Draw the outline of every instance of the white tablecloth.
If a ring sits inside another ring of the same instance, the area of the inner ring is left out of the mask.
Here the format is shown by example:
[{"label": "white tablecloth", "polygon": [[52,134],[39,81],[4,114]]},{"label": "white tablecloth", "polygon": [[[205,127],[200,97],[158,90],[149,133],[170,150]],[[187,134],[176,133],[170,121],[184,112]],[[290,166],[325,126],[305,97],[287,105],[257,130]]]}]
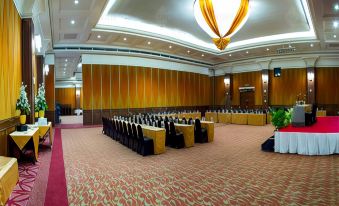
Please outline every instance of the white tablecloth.
[{"label": "white tablecloth", "polygon": [[339,133],[310,133],[288,132],[275,132],[275,152],[284,153],[296,153],[304,155],[320,155],[339,154]]}]

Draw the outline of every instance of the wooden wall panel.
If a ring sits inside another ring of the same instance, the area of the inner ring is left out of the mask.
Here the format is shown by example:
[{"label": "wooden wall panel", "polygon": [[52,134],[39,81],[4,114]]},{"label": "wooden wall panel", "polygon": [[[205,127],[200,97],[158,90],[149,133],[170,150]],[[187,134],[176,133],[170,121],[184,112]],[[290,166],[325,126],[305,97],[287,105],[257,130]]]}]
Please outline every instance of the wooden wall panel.
[{"label": "wooden wall panel", "polygon": [[82,110],[83,106],[83,87],[81,87],[80,92],[80,107]]},{"label": "wooden wall panel", "polygon": [[158,101],[158,107],[166,107],[166,76],[166,70],[160,69],[158,70],[159,78],[158,82],[159,80]]},{"label": "wooden wall panel", "polygon": [[120,89],[121,105],[119,105],[119,108],[129,108],[130,105],[128,101],[129,89],[129,84],[128,67],[126,66],[120,66]]},{"label": "wooden wall panel", "polygon": [[232,105],[240,105],[240,96],[239,87],[248,86],[254,86],[255,88],[255,105],[260,106],[262,105],[262,90],[261,75],[261,71],[257,71],[255,72],[251,72],[239,73],[233,74],[233,81],[232,100]]},{"label": "wooden wall panel", "polygon": [[71,108],[74,109],[76,108],[76,92],[75,88],[56,88],[55,91],[55,101],[60,104],[67,104],[71,105]]},{"label": "wooden wall panel", "polygon": [[120,107],[118,106],[122,104],[118,102],[121,101],[120,92],[120,81],[119,66],[113,65],[111,67],[111,99],[112,97],[111,103],[111,107],[112,109],[116,109]]},{"label": "wooden wall panel", "polygon": [[54,111],[55,109],[55,80],[54,65],[49,65],[49,71],[48,75],[45,76],[45,84],[46,100],[48,108],[48,111]]},{"label": "wooden wall panel", "polygon": [[270,79],[269,88],[270,96],[269,94],[270,100],[270,105],[287,105],[291,106],[295,104],[298,94],[305,95],[307,86],[306,83],[306,68],[304,69],[281,69],[281,77],[274,77],[273,70],[269,71]]},{"label": "wooden wall panel", "polygon": [[215,104],[218,105],[225,105],[226,101],[226,94],[225,96],[226,90],[224,82],[224,76],[219,76],[215,78]]},{"label": "wooden wall panel", "polygon": [[111,107],[111,72],[110,74],[111,70],[110,65],[103,65],[101,66],[102,78],[102,109],[110,109]]},{"label": "wooden wall panel", "polygon": [[159,77],[158,73],[159,69],[155,68],[152,68],[152,72],[151,76],[152,80],[151,90],[152,94],[152,107],[158,107],[159,103],[158,104],[159,87]]},{"label": "wooden wall panel", "polygon": [[138,102],[137,95],[137,67],[131,66],[128,67],[129,83],[129,97],[128,95],[129,108],[136,108],[138,107],[137,100]]},{"label": "wooden wall panel", "polygon": [[152,69],[150,68],[145,68],[145,107],[152,107],[152,99],[153,95],[152,86]]},{"label": "wooden wall panel", "polygon": [[137,92],[136,97],[137,99],[136,104],[136,108],[144,108],[145,106],[145,84],[146,86],[145,77],[145,72],[146,68],[140,67],[135,69],[137,70]]},{"label": "wooden wall panel", "polygon": [[93,109],[101,109],[102,107],[102,92],[101,88],[102,78],[102,66],[100,65],[92,65],[92,80],[93,84],[92,87],[93,105]]},{"label": "wooden wall panel", "polygon": [[83,78],[82,76],[83,82],[83,100],[84,98],[83,106],[84,110],[91,110],[92,108],[92,69],[92,65],[87,65],[83,64],[82,66],[82,70]]},{"label": "wooden wall panel", "polygon": [[15,108],[17,97],[18,99],[21,84],[22,80],[22,74],[21,70],[22,64],[21,54],[22,50],[21,35],[21,19],[14,5],[13,1],[1,1],[0,4],[0,48],[1,53],[0,58],[0,106],[0,120],[8,119],[15,116],[19,115]]},{"label": "wooden wall panel", "polygon": [[316,100],[317,104],[339,104],[339,68],[316,68],[315,77],[315,82]]},{"label": "wooden wall panel", "polygon": [[[199,74],[154,68],[147,68],[131,66],[99,65],[83,65],[83,100],[84,110],[103,110],[102,115],[107,115],[107,110],[114,109],[138,109],[154,107],[157,108],[163,107],[190,106],[207,106],[210,102],[210,85],[210,81],[208,76]],[[95,111],[94,116],[100,113]]]}]

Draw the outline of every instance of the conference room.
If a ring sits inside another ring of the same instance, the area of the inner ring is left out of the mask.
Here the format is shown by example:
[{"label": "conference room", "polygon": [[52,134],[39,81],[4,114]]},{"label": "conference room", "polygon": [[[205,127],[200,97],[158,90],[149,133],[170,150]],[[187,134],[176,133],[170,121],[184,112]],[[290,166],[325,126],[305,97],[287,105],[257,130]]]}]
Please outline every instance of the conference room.
[{"label": "conference room", "polygon": [[339,0],[333,0],[141,0],[2,0],[0,7],[0,206],[25,205],[29,206],[106,205],[338,205],[339,145],[339,27]]}]

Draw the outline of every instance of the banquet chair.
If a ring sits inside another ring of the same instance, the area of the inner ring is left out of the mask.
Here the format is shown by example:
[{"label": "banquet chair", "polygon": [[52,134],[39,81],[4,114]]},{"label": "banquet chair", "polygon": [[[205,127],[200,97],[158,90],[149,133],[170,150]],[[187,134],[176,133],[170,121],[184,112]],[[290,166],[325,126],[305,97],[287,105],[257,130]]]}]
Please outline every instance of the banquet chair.
[{"label": "banquet chair", "polygon": [[166,130],[165,143],[166,146],[170,146],[172,142],[171,143],[170,132],[168,123],[169,122],[165,120],[164,122],[165,130]]},{"label": "banquet chair", "polygon": [[201,123],[199,119],[196,119],[195,122],[195,127],[194,132],[195,142],[201,143],[205,143],[208,142],[208,138],[207,131],[205,128],[201,128]]},{"label": "banquet chair", "polygon": [[117,132],[116,121],[114,118],[112,121],[113,135],[113,139],[116,140],[117,140]]},{"label": "banquet chair", "polygon": [[127,124],[128,134],[128,146],[131,150],[133,147],[134,143],[134,139],[132,131],[132,128],[130,123]]},{"label": "banquet chair", "polygon": [[123,144],[124,138],[123,125],[121,119],[119,122],[119,140],[121,144]]},{"label": "banquet chair", "polygon": [[138,135],[137,130],[135,124],[132,124],[132,128],[133,142],[132,150],[135,151],[137,151],[138,145]]},{"label": "banquet chair", "polygon": [[144,155],[142,156],[153,155],[154,153],[154,148],[153,139],[150,138],[143,135],[142,127],[139,125],[137,126],[138,136],[138,150],[137,150],[139,154]]},{"label": "banquet chair", "polygon": [[194,119],[190,118],[189,119],[187,122],[188,125],[192,125],[193,124],[193,120]]},{"label": "banquet chair", "polygon": [[316,117],[317,105],[315,104],[312,105],[312,109],[311,113],[305,113],[305,125],[308,126],[312,125],[312,124],[316,123],[317,119],[316,121]]},{"label": "banquet chair", "polygon": [[102,117],[102,122],[103,126],[102,133],[106,135],[107,135],[107,125],[106,118],[104,117]]},{"label": "banquet chair", "polygon": [[170,139],[171,143],[170,147],[171,146],[178,149],[183,148],[185,146],[184,137],[182,132],[176,132],[175,127],[173,122],[170,122]]},{"label": "banquet chair", "polygon": [[185,117],[183,117],[182,120],[182,124],[187,124],[187,121]]},{"label": "banquet chair", "polygon": [[161,128],[161,121],[159,119],[157,122],[157,127],[160,128]]},{"label": "banquet chair", "polygon": [[127,126],[126,122],[123,122],[123,137],[124,135],[123,139],[124,137],[123,144],[124,145],[128,147],[128,139],[129,141],[128,137],[128,133]]}]

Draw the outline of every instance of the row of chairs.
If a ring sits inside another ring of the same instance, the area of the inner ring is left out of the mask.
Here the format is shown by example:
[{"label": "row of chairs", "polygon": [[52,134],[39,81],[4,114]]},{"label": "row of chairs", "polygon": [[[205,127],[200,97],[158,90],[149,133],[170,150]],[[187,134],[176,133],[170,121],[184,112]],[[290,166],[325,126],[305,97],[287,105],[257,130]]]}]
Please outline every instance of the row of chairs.
[{"label": "row of chairs", "polygon": [[117,141],[136,152],[144,156],[151,155],[155,154],[154,153],[154,148],[153,139],[150,138],[143,135],[142,127],[139,125],[121,120],[115,120],[104,117],[102,118],[103,124],[103,130],[102,132],[106,135]]}]

